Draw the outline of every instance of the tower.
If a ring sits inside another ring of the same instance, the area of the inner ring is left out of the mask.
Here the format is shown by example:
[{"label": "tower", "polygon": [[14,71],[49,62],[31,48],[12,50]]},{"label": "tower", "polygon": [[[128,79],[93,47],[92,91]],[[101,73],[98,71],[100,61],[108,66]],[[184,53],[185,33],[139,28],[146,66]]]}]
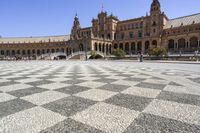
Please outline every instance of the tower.
[{"label": "tower", "polygon": [[73,26],[71,32],[71,39],[78,39],[80,36],[80,30],[81,28],[79,20],[77,13],[76,14],[74,19]]},{"label": "tower", "polygon": [[159,0],[153,0],[152,5],[151,3],[151,8],[150,13],[151,15],[156,14],[161,14],[161,8]]},{"label": "tower", "polygon": [[150,13],[151,21],[151,36],[159,36],[162,28],[162,21],[161,6],[159,0],[153,0],[152,4],[151,5]]}]

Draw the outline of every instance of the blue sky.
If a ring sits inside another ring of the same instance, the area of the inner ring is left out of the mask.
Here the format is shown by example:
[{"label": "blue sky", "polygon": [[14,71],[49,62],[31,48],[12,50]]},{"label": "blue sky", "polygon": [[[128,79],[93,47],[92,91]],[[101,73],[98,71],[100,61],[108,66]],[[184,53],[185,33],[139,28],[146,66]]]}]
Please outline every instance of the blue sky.
[{"label": "blue sky", "polygon": [[[143,16],[150,10],[150,5],[153,0],[0,0],[0,35],[4,37],[12,37],[37,36],[60,35],[65,35],[70,33],[75,13],[77,12],[81,23],[81,27],[86,27],[91,26],[91,22],[92,18],[97,16],[97,15],[101,10],[101,6],[103,2],[104,8],[109,14],[112,13],[117,16],[121,20],[133,18]],[[169,18],[174,18],[193,14],[200,13],[200,0],[160,0],[162,8]]]}]

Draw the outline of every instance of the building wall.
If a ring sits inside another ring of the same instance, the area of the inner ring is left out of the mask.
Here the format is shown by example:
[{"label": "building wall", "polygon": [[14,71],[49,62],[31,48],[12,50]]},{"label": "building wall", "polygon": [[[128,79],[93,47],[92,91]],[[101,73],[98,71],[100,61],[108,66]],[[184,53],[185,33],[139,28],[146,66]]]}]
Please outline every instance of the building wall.
[{"label": "building wall", "polygon": [[26,56],[37,56],[42,54],[58,52],[62,52],[68,55],[74,52],[83,51],[96,51],[101,52],[108,55],[112,53],[114,49],[120,48],[124,50],[129,55],[141,53],[147,53],[151,48],[160,47],[165,48],[171,53],[193,53],[195,51],[200,49],[200,16],[198,22],[187,25],[182,25],[175,27],[171,26],[166,28],[167,23],[170,21],[167,17],[164,12],[161,12],[161,8],[160,4],[158,0],[153,0],[150,9],[150,14],[142,17],[128,20],[120,21],[117,17],[112,15],[108,15],[107,12],[101,11],[97,16],[97,18],[92,20],[92,27],[82,28],[77,15],[75,16],[71,33],[70,38],[66,40],[66,37],[60,36],[58,40],[54,40],[56,37],[52,37],[54,41],[41,41],[36,38],[37,41],[29,43],[25,42],[5,42],[1,43],[1,38],[0,41],[0,55],[5,56],[13,56],[17,55]]},{"label": "building wall", "polygon": [[43,54],[47,54],[59,52],[63,52],[67,54],[67,55],[71,54],[72,48],[70,45],[66,45],[66,42],[56,42],[52,43],[37,43],[19,44],[1,44],[0,47],[0,56],[8,56],[15,57],[17,56],[24,57],[39,56]]}]

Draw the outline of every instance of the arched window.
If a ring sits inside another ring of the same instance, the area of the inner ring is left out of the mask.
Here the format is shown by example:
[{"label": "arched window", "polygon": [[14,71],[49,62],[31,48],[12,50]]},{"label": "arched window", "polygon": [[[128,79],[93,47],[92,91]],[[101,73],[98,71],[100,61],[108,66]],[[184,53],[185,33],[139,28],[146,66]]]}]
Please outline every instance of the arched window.
[{"label": "arched window", "polygon": [[155,40],[152,41],[152,45],[155,49],[157,46],[157,41]]},{"label": "arched window", "polygon": [[107,39],[111,39],[111,35],[109,33],[107,36]]},{"label": "arched window", "polygon": [[155,26],[156,26],[156,22],[154,20],[152,25]]}]

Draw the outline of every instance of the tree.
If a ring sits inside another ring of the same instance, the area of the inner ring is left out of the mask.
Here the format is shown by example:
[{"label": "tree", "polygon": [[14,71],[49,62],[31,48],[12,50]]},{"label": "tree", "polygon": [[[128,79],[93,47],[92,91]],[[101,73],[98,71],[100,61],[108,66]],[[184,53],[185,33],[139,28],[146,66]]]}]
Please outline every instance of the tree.
[{"label": "tree", "polygon": [[122,49],[116,48],[118,49],[114,49],[113,54],[114,55],[119,58],[125,57],[125,53]]},{"label": "tree", "polygon": [[150,56],[154,56],[159,57],[167,56],[167,52],[165,48],[152,48],[154,49],[150,49],[149,54]]},{"label": "tree", "polygon": [[95,51],[91,51],[90,55],[91,54],[90,60],[91,59],[95,59],[97,55]]}]

